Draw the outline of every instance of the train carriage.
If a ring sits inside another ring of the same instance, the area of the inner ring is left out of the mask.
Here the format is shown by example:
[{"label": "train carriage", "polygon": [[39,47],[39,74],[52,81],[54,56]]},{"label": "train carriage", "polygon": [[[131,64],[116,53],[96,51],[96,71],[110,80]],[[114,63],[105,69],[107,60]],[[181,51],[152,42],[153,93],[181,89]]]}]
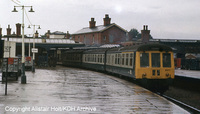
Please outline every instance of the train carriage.
[{"label": "train carriage", "polygon": [[99,71],[105,71],[105,64],[106,66],[105,61],[105,57],[106,51],[109,49],[94,49],[92,50],[88,50],[83,52],[83,61],[82,65],[85,69],[86,68]]},{"label": "train carriage", "polygon": [[163,92],[167,90],[170,84],[174,78],[174,61],[172,49],[170,47],[160,44],[146,44],[142,45],[138,45],[130,47],[124,47],[109,49],[91,49],[79,51],[75,50],[69,51],[65,53],[64,52],[63,63],[65,65],[70,65],[76,67],[82,66],[81,67],[100,71],[118,74],[122,76],[128,77],[135,80],[135,81],[139,83],[143,86],[151,90],[156,91]]},{"label": "train carriage", "polygon": [[82,67],[82,61],[83,59],[82,58],[84,50],[70,50],[63,52],[61,59],[62,57],[62,64],[66,66],[77,67]]},{"label": "train carriage", "polygon": [[134,67],[135,69],[135,58],[134,60],[135,56],[135,47],[124,47],[120,48],[116,48],[108,50],[106,54],[106,68],[105,68],[107,72],[118,74],[125,76],[132,77],[130,78],[135,78],[134,76],[135,72]]}]

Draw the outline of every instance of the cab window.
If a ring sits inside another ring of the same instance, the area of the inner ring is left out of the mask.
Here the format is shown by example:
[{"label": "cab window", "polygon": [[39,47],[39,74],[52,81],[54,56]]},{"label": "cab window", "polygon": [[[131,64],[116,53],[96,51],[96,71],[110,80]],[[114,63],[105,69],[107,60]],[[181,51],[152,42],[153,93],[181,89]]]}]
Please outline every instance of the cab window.
[{"label": "cab window", "polygon": [[149,67],[149,53],[141,53],[140,56],[140,67]]},{"label": "cab window", "polygon": [[160,67],[160,53],[152,53],[151,55],[152,63],[152,67]]},{"label": "cab window", "polygon": [[163,53],[163,67],[171,67],[171,54],[169,53]]}]

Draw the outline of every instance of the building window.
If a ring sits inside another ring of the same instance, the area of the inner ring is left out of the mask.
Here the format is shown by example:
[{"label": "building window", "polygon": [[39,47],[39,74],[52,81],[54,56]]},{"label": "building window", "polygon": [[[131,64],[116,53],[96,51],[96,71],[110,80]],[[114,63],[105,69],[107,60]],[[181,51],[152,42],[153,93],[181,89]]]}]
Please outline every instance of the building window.
[{"label": "building window", "polygon": [[84,34],[84,42],[86,45],[86,36]]},{"label": "building window", "polygon": [[106,36],[104,36],[103,40],[106,41]]},{"label": "building window", "polygon": [[94,34],[93,35],[93,45],[95,43]]}]

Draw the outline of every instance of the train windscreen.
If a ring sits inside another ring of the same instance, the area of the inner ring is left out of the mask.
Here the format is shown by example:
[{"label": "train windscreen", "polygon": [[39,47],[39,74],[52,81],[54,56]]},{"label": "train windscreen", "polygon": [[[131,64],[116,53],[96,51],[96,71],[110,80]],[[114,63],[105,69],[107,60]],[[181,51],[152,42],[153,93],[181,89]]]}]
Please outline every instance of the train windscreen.
[{"label": "train windscreen", "polygon": [[151,55],[152,63],[152,67],[160,67],[160,53],[152,53]]},{"label": "train windscreen", "polygon": [[171,67],[171,54],[169,53],[163,53],[163,67]]},{"label": "train windscreen", "polygon": [[141,53],[140,56],[140,67],[149,67],[149,53]]}]

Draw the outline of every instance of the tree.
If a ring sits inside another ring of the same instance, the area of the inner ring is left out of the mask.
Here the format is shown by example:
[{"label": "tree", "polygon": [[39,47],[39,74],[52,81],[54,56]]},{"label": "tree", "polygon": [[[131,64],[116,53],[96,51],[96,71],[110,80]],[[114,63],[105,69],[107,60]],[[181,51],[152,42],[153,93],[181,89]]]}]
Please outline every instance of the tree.
[{"label": "tree", "polygon": [[[142,37],[141,33],[139,33],[137,29],[134,28],[130,30],[129,33],[129,40],[131,41],[132,40],[136,40],[141,39],[141,35]],[[151,35],[151,33],[149,38],[152,39],[153,37]]]},{"label": "tree", "polygon": [[129,33],[129,38],[130,40],[137,39],[139,39],[137,37],[139,33],[137,29],[134,28],[130,30]]}]

